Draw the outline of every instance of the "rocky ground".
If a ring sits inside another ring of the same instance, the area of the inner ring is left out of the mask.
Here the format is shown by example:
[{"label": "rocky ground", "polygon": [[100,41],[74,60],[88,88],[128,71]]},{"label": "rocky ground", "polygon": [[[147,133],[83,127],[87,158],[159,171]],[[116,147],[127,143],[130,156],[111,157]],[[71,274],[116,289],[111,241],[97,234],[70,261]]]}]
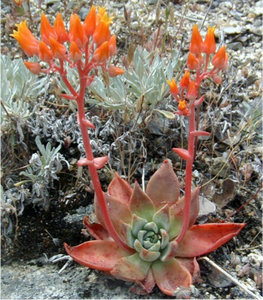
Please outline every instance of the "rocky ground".
[{"label": "rocky ground", "polygon": [[[158,50],[164,59],[173,48],[181,52],[179,66],[183,67],[187,53],[193,24],[198,24],[204,37],[208,25],[216,27],[217,43],[226,44],[229,55],[229,65],[220,88],[213,88],[207,83],[202,89],[215,112],[202,111],[203,122],[213,133],[213,140],[203,140],[199,143],[193,178],[195,185],[201,184],[201,211],[198,219],[199,223],[226,221],[248,223],[239,235],[222,247],[207,256],[240,283],[235,283],[207,261],[200,259],[202,281],[196,283],[191,295],[191,299],[262,299],[262,201],[262,115],[262,25],[263,1],[216,1],[150,1],[130,0],[124,5],[124,1],[93,1],[95,5],[104,5],[114,18],[112,30],[118,37],[119,54],[116,60],[121,64],[124,55],[131,50],[131,44],[143,45],[149,49],[153,46],[149,41],[160,24],[166,44],[158,44]],[[76,245],[87,240],[82,224],[83,216],[92,214],[93,193],[86,173],[79,174],[75,164],[82,150],[77,144],[82,142],[78,129],[75,125],[76,113],[67,106],[60,108],[51,103],[56,100],[57,87],[51,76],[47,91],[38,96],[39,110],[22,127],[23,141],[16,122],[10,130],[2,132],[2,185],[5,193],[1,203],[2,221],[11,226],[11,232],[2,232],[1,299],[81,299],[88,298],[103,299],[128,298],[165,299],[170,297],[163,295],[156,286],[152,294],[145,296],[135,295],[128,291],[130,284],[113,279],[106,274],[83,267],[65,257],[63,242]],[[50,205],[47,211],[42,208],[39,199],[35,202],[31,199],[31,186],[25,186],[24,195],[17,203],[3,201],[12,195],[16,199],[19,190],[14,184],[22,179],[19,175],[37,149],[34,141],[36,134],[57,148],[59,142],[64,141],[60,153],[71,165],[69,172],[65,162],[57,180],[52,181],[52,188],[48,189]],[[39,36],[40,13],[44,12],[51,20],[59,10],[67,21],[72,11],[77,12],[83,19],[89,10],[90,3],[78,1],[30,1],[30,13],[25,6],[25,12],[15,12],[11,1],[1,1],[2,54],[9,54],[13,61],[23,55],[10,35],[16,23],[28,18],[34,35]],[[167,155],[176,167],[179,180],[184,176],[182,165],[171,153],[171,146],[176,143],[170,133],[176,133],[180,124],[156,119],[146,128],[139,129],[135,139],[144,138],[146,151],[145,182]],[[99,145],[103,142],[110,145],[114,140],[110,135],[105,135],[110,141],[103,139],[109,114],[91,106],[93,117],[100,113],[99,132],[91,138]],[[113,173],[101,171],[100,176],[105,189]],[[131,179],[140,181],[142,168],[140,164]],[[122,170],[113,152],[113,169]],[[70,132],[67,137],[59,131],[59,126]],[[142,159],[142,148],[136,148],[135,154]],[[13,149],[11,137],[21,142]],[[52,132],[47,124],[55,124]],[[170,10],[167,19],[164,13]],[[42,116],[50,123],[44,123]],[[65,270],[60,269],[67,263]],[[121,117],[115,113],[116,118]]]}]

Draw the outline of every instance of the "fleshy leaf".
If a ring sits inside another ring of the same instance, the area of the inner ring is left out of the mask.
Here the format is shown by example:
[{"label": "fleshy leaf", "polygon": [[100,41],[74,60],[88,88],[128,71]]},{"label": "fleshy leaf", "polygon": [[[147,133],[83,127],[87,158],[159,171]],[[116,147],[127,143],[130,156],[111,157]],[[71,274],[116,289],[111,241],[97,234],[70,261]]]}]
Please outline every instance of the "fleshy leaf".
[{"label": "fleshy leaf", "polygon": [[210,224],[195,225],[187,231],[185,236],[179,244],[177,255],[179,257],[194,257],[198,256],[203,255],[212,251],[224,244],[238,234],[245,225],[245,223],[222,223],[220,224],[212,223]]},{"label": "fleshy leaf", "polygon": [[142,251],[143,247],[141,243],[137,238],[134,243],[134,248],[136,251],[140,253]]},{"label": "fleshy leaf", "polygon": [[145,224],[147,224],[147,220],[144,219],[137,216],[138,215],[133,214],[132,219],[131,225],[132,229],[132,234],[133,232],[134,236],[137,236],[140,230],[142,230]]},{"label": "fleshy leaf", "polygon": [[[169,232],[170,240],[176,238],[174,237],[178,236],[181,230],[183,222],[184,199],[184,197],[183,196],[176,204],[170,207],[170,228]],[[190,211],[189,228],[194,224],[199,211],[199,192],[200,188],[198,186],[193,192],[192,190],[192,195],[190,207]]]},{"label": "fleshy leaf", "polygon": [[126,257],[125,257],[119,260],[118,261],[111,272],[112,275],[116,278],[121,279],[127,281],[141,281],[145,279],[148,273],[151,263],[144,261],[140,258],[138,253],[136,253],[130,256]]},{"label": "fleshy leaf", "polygon": [[177,202],[180,194],[180,188],[177,176],[175,174],[167,159],[161,166],[153,175],[149,181],[148,186],[147,184],[146,194],[150,197],[154,204],[157,210],[158,210],[162,207],[167,204],[171,205]]},{"label": "fleshy leaf", "polygon": [[156,234],[158,233],[158,229],[157,225],[153,222],[151,222],[147,223],[144,227],[144,229],[148,231],[152,231],[156,233]]},{"label": "fleshy leaf", "polygon": [[193,278],[193,282],[195,283],[196,282],[201,278],[199,265],[196,259],[197,258],[175,258],[188,269]]},{"label": "fleshy leaf", "polygon": [[153,263],[151,267],[152,269],[154,278],[156,283],[161,291],[166,294],[172,296],[176,289],[181,286],[188,287],[192,284],[192,277],[190,273],[186,267],[182,265],[179,261],[174,258],[166,262],[163,262],[159,260]]},{"label": "fleshy leaf", "polygon": [[169,259],[174,258],[177,253],[178,248],[178,244],[175,240],[171,242],[167,245],[167,246],[162,252],[160,259],[160,260],[165,262],[166,261],[171,260]]},{"label": "fleshy leaf", "polygon": [[88,267],[103,271],[111,271],[119,260],[129,255],[129,254],[119,247],[117,245],[114,241],[109,241],[95,240],[93,241],[89,241],[74,247],[71,247],[64,243],[65,248],[68,254],[77,262],[87,267]]},{"label": "fleshy leaf", "polygon": [[153,222],[157,225],[159,229],[162,228],[167,231],[169,230],[170,226],[169,205],[166,205],[163,207],[158,211],[154,214],[153,218]]},{"label": "fleshy leaf", "polygon": [[[131,222],[131,218],[132,218],[128,204],[125,203],[120,201],[114,197],[104,193],[104,197],[107,205],[107,209],[112,222],[117,232],[120,234],[120,227],[119,220],[121,220],[124,222],[129,224]],[[104,223],[98,203],[96,196],[95,197],[95,212],[99,222],[105,227]]]},{"label": "fleshy leaf", "polygon": [[154,205],[150,198],[144,193],[137,182],[135,182],[135,184],[130,200],[130,209],[132,213],[132,214],[136,214],[136,215],[149,221],[151,221],[154,213],[155,211]]},{"label": "fleshy leaf", "polygon": [[152,271],[153,270],[149,269],[147,276],[144,280],[141,281],[137,281],[135,285],[130,288],[130,291],[136,294],[142,295],[146,295],[152,292],[153,289],[155,285],[155,282],[153,276]]},{"label": "fleshy leaf", "polygon": [[161,239],[161,249],[163,249],[168,245],[169,241],[169,235],[164,229],[160,229]]},{"label": "fleshy leaf", "polygon": [[95,239],[100,240],[111,240],[112,242],[112,239],[107,230],[101,225],[97,223],[90,223],[89,218],[90,217],[86,216],[83,221],[83,223],[87,229],[88,231]]},{"label": "fleshy leaf", "polygon": [[144,248],[143,248],[141,252],[139,254],[140,257],[143,261],[152,262],[156,260],[160,257],[160,252],[150,251]]},{"label": "fleshy leaf", "polygon": [[115,177],[114,178],[111,182],[108,188],[108,194],[116,198],[120,201],[125,203],[129,203],[132,192],[132,189],[128,182],[122,179],[118,174],[119,173],[115,173]]},{"label": "fleshy leaf", "polygon": [[132,233],[132,229],[130,225],[125,223],[121,220],[120,221],[120,236],[126,243],[129,247],[134,248],[134,243],[135,239]]}]

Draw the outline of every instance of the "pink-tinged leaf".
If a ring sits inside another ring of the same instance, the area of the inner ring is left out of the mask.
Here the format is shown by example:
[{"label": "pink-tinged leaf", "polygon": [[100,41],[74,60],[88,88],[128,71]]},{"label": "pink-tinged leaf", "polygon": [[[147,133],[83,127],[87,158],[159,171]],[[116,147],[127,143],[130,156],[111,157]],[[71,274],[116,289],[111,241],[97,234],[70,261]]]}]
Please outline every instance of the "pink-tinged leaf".
[{"label": "pink-tinged leaf", "polygon": [[77,164],[79,167],[84,166],[85,166],[89,165],[93,163],[93,161],[91,161],[85,158],[81,159],[79,159],[77,163]]},{"label": "pink-tinged leaf", "polygon": [[188,150],[180,148],[172,148],[173,151],[179,155],[182,159],[187,161],[188,160],[192,159],[191,155],[189,154]]},{"label": "pink-tinged leaf", "polygon": [[177,259],[173,258],[166,262],[157,261],[153,263],[151,267],[153,272],[154,279],[160,290],[167,295],[172,296],[177,288],[183,286],[189,288],[192,283],[192,277],[190,273],[186,267],[180,263]]},{"label": "pink-tinged leaf", "polygon": [[166,204],[171,205],[177,202],[180,194],[180,186],[177,177],[167,159],[161,166],[153,175],[149,181],[148,186],[147,184],[146,194],[150,197],[153,202],[155,206],[156,210],[158,210]]},{"label": "pink-tinged leaf", "polygon": [[84,118],[82,118],[82,120],[83,124],[84,124],[88,127],[94,129],[95,129],[94,123],[93,125],[89,120],[88,120]]},{"label": "pink-tinged leaf", "polygon": [[96,169],[100,169],[103,168],[108,161],[109,157],[108,159],[108,156],[103,156],[105,157],[99,157],[94,159],[94,165]]},{"label": "pink-tinged leaf", "polygon": [[83,221],[84,224],[91,236],[98,240],[109,240],[113,241],[113,240],[106,229],[101,225],[97,223],[90,223],[89,218],[90,217],[86,216]]},{"label": "pink-tinged leaf", "polygon": [[132,192],[132,189],[128,182],[122,179],[118,174],[119,173],[115,173],[115,177],[114,178],[111,182],[108,188],[108,194],[116,198],[120,201],[124,203],[129,203]]},{"label": "pink-tinged leaf", "polygon": [[[183,222],[184,202],[184,197],[182,197],[177,203],[170,207],[170,228],[169,232],[170,240],[176,238],[174,237],[178,236],[181,230]],[[190,210],[189,229],[195,223],[199,210],[199,193],[200,189],[198,186],[192,193],[191,201],[190,206]]]},{"label": "pink-tinged leaf", "polygon": [[134,293],[140,295],[146,295],[152,292],[153,289],[155,285],[155,282],[153,276],[152,271],[153,270],[149,269],[148,273],[145,279],[141,281],[137,281],[135,285],[132,286],[129,290]]},{"label": "pink-tinged leaf", "polygon": [[141,281],[145,279],[148,273],[151,264],[152,263],[141,260],[138,253],[136,253],[130,256],[126,257],[125,257],[119,260],[118,261],[111,272],[112,275],[116,278],[121,279],[127,281]]},{"label": "pink-tinged leaf", "polygon": [[[129,224],[131,222],[132,216],[129,207],[129,205],[125,203],[120,201],[120,200],[105,193],[104,194],[105,202],[106,202],[109,215],[114,227],[115,227],[116,231],[120,234],[120,226],[119,221],[121,220],[124,222]],[[95,197],[94,205],[95,207],[95,211],[97,218],[99,222],[103,227],[107,229],[105,226],[101,212],[98,204],[97,197]]]},{"label": "pink-tinged leaf", "polygon": [[203,255],[212,251],[224,244],[238,234],[245,225],[245,223],[224,223],[218,224],[212,223],[210,224],[195,225],[187,231],[185,236],[179,245],[177,256],[180,257],[194,257],[198,256]]},{"label": "pink-tinged leaf", "polygon": [[152,201],[148,196],[148,195],[144,193],[137,182],[135,182],[135,184],[130,200],[130,209],[132,213],[136,215],[149,221],[151,221],[155,211],[154,205]]},{"label": "pink-tinged leaf", "polygon": [[189,133],[191,134],[189,135],[196,136],[209,136],[211,133],[204,131],[193,131]]},{"label": "pink-tinged leaf", "polygon": [[174,240],[175,241],[170,242],[167,246],[162,252],[162,254],[160,258],[160,260],[165,262],[166,261],[170,260],[170,259],[175,257],[177,252],[178,247],[178,243]]},{"label": "pink-tinged leaf", "polygon": [[205,100],[205,96],[203,94],[203,96],[199,98],[199,99],[194,102],[194,106],[198,106]]},{"label": "pink-tinged leaf", "polygon": [[114,241],[109,241],[95,240],[93,241],[89,241],[74,247],[71,247],[64,243],[64,246],[67,252],[74,260],[82,265],[99,270],[104,271],[111,271],[121,258],[129,256],[129,254],[119,247],[117,245]]},{"label": "pink-tinged leaf", "polygon": [[189,271],[193,278],[193,281],[194,283],[201,279],[200,270],[199,265],[196,259],[197,258],[176,258],[176,260],[177,260],[186,267]]},{"label": "pink-tinged leaf", "polygon": [[155,224],[160,228],[165,229],[163,230],[168,231],[170,227],[170,222],[169,209],[169,205],[166,205],[163,207],[155,213],[152,219]]}]

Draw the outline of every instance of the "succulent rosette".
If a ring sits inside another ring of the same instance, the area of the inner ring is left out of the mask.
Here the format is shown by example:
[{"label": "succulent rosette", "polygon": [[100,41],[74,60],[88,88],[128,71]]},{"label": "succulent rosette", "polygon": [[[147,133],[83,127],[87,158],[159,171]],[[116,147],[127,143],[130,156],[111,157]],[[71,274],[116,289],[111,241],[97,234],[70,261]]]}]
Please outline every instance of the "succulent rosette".
[{"label": "succulent rosette", "polygon": [[110,218],[116,230],[125,243],[132,250],[128,252],[118,246],[108,233],[103,220],[96,198],[95,199],[95,211],[98,222],[91,224],[88,217],[83,220],[88,231],[96,240],[89,241],[75,247],[71,247],[65,244],[66,251],[77,262],[88,267],[108,272],[116,278],[137,283],[131,289],[137,293],[150,293],[156,283],[162,292],[168,295],[173,295],[177,288],[190,286],[199,275],[199,266],[195,257],[211,252],[225,243],[238,234],[245,224],[226,223],[194,225],[199,209],[199,187],[192,192],[189,228],[181,242],[177,243],[176,238],[180,233],[183,223],[184,197],[180,197],[180,188],[178,179],[167,159],[150,179],[145,193],[136,181],[133,188],[117,174],[109,186],[108,191],[104,195]]}]

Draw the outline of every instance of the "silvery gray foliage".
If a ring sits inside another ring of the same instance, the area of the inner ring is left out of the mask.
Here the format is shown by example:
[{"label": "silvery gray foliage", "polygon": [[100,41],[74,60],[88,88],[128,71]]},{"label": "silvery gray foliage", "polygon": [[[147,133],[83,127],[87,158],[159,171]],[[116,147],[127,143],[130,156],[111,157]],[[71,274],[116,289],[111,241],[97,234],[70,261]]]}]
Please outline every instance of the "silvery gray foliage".
[{"label": "silvery gray foliage", "polygon": [[37,101],[38,96],[45,93],[48,87],[48,78],[40,78],[29,71],[25,66],[22,59],[11,60],[9,56],[1,55],[1,99],[4,109],[1,109],[1,115],[2,132],[10,131],[19,133],[20,142],[22,142],[24,138],[23,129],[22,129],[28,119],[36,110],[38,108]]},{"label": "silvery gray foliage", "polygon": [[0,190],[1,196],[1,203],[0,207],[1,213],[1,234],[4,239],[7,243],[7,244],[11,244],[13,236],[17,227],[17,222],[18,216],[22,215],[26,201],[29,196],[29,191],[22,185],[19,187],[8,188],[5,192],[2,185],[0,186],[1,192]]},{"label": "silvery gray foliage", "polygon": [[32,203],[37,204],[42,204],[46,211],[49,207],[50,202],[49,195],[50,189],[52,188],[54,180],[59,180],[58,174],[60,173],[63,168],[63,162],[70,170],[70,166],[68,162],[59,152],[61,145],[56,148],[52,147],[50,141],[46,146],[42,145],[39,137],[36,137],[35,141],[40,153],[34,153],[31,158],[29,162],[30,164],[25,171],[19,173],[28,179],[24,182],[28,182],[32,183]]},{"label": "silvery gray foliage", "polygon": [[[167,64],[159,55],[157,51],[150,53],[146,50],[138,46],[134,54],[133,68],[130,68],[121,76],[109,78],[109,86],[105,86],[103,80],[96,76],[89,89],[95,94],[95,99],[89,98],[87,102],[102,106],[108,109],[120,110],[122,112],[126,111],[132,118],[137,115],[139,110],[152,110],[160,106],[164,106],[168,99],[169,87],[166,80],[172,78],[174,70],[177,64],[177,60],[174,56]],[[139,123],[142,120],[138,119]]]}]

